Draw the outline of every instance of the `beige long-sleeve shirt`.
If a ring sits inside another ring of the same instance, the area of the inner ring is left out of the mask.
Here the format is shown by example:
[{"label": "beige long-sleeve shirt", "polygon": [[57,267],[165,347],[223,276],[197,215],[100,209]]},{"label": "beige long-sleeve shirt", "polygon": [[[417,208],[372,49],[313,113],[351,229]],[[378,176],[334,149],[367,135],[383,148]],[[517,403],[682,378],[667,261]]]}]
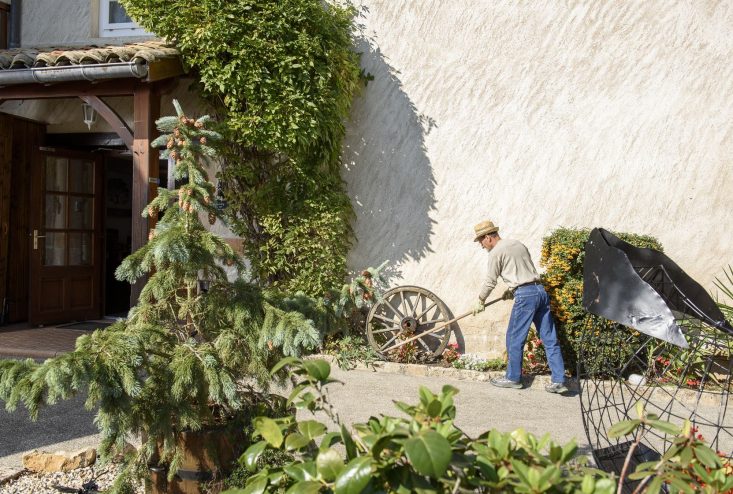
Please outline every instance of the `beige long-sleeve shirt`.
[{"label": "beige long-sleeve shirt", "polygon": [[527,247],[519,241],[511,239],[501,239],[489,253],[488,268],[488,274],[482,286],[479,298],[482,302],[486,300],[497,284],[497,280],[500,276],[510,289],[514,290],[517,286],[539,280],[540,278],[534,265]]}]

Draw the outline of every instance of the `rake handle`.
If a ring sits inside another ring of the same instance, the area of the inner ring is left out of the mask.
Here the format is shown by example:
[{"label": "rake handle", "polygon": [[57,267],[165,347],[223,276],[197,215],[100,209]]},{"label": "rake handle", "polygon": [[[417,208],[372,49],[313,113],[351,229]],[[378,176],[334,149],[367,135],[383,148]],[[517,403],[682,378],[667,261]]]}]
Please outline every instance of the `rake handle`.
[{"label": "rake handle", "polygon": [[[390,351],[400,347],[406,344],[427,334],[430,334],[438,331],[453,323],[466,317],[473,314],[473,309],[452,319],[430,330],[424,332],[418,335],[416,335],[405,340],[386,350],[385,351],[389,350]],[[487,307],[497,302],[504,300],[503,298],[498,298],[485,303],[484,302],[484,307]]]}]

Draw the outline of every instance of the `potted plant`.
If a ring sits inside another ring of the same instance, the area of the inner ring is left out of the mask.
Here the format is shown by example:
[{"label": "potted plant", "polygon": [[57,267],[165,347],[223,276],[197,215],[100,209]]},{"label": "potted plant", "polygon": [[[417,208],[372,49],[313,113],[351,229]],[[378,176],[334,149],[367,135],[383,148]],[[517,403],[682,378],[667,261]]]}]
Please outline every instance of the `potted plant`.
[{"label": "potted plant", "polygon": [[[262,343],[261,334],[279,328],[286,330],[292,346],[316,347],[320,337],[312,322],[301,313],[277,307],[278,302],[239,276],[232,282],[227,279],[227,266],[241,273],[244,264],[226,242],[203,225],[202,217],[213,223],[220,217],[214,201],[215,188],[207,176],[207,162],[217,154],[212,146],[221,136],[208,128],[212,124],[208,115],[197,119],[186,117],[177,101],[173,101],[178,115],[161,118],[156,122],[162,135],[151,144],[166,149],[162,155],[175,163],[175,177],[180,186],[173,191],[161,188],[142,215],[162,215],[146,244],[123,261],[115,275],[132,283],[149,275],[138,302],[125,320],[78,339],[74,351],[39,364],[33,361],[0,361],[0,397],[11,411],[22,401],[35,419],[42,403],[52,404],[84,390],[87,394],[86,407],[98,409],[97,422],[103,437],[102,457],[111,452],[115,444],[121,450],[127,437],[140,436],[144,440],[139,450],[128,460],[112,492],[121,492],[131,479],[147,476],[149,466],[159,471],[152,476],[159,489],[184,489],[183,474],[175,476],[189,461],[215,475],[237,456],[230,448],[239,441],[227,439],[232,430],[241,430],[239,419],[263,396],[252,388],[265,389],[270,379],[268,369],[283,353]],[[161,471],[172,484],[164,488]],[[195,472],[189,475],[203,480],[207,475]]]}]

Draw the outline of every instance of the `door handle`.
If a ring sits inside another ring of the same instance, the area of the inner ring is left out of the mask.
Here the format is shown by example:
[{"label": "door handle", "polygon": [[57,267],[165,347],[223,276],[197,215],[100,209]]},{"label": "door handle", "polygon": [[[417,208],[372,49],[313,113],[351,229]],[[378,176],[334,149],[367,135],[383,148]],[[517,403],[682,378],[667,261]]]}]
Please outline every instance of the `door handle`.
[{"label": "door handle", "polygon": [[43,235],[38,235],[38,230],[34,229],[33,232],[33,249],[36,250],[38,249],[38,239],[40,238],[44,238],[47,236]]}]

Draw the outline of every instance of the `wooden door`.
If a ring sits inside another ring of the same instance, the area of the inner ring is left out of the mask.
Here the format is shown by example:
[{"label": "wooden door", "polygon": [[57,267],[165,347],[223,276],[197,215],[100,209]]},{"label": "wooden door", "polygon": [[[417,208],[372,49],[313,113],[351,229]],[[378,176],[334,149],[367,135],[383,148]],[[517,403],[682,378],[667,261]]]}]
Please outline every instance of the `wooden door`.
[{"label": "wooden door", "polygon": [[91,154],[42,149],[38,154],[32,173],[30,252],[30,302],[29,319],[32,324],[47,324],[97,318],[101,316],[102,262],[102,175],[103,171],[101,159]]}]

